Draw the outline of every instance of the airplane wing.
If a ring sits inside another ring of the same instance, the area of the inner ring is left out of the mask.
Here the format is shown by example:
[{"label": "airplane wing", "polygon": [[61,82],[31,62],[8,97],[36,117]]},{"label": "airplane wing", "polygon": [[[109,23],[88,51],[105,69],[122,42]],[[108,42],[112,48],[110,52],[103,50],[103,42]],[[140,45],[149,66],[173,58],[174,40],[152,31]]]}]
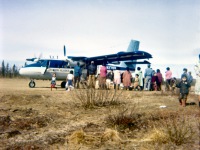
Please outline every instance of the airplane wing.
[{"label": "airplane wing", "polygon": [[139,61],[131,62],[125,62],[125,64],[152,64],[148,61],[144,60],[144,61],[137,62]]},{"label": "airplane wing", "polygon": [[88,58],[87,57],[81,56],[67,56],[68,58],[73,60],[74,61],[84,61]]},{"label": "airplane wing", "polygon": [[[68,58],[74,61],[83,61],[87,64],[90,64],[91,61],[94,61],[96,65],[102,65],[104,63],[106,64],[111,63],[111,64],[119,61],[123,61],[143,59],[147,59],[152,58],[152,55],[144,51],[136,51],[132,52],[119,52],[115,54],[104,55],[100,56],[91,57],[75,56],[77,57],[72,56],[68,56]],[[146,61],[142,62],[138,62],[138,64],[145,64],[150,62]],[[132,61],[131,63],[133,63]],[[137,63],[136,61],[135,63]]]}]

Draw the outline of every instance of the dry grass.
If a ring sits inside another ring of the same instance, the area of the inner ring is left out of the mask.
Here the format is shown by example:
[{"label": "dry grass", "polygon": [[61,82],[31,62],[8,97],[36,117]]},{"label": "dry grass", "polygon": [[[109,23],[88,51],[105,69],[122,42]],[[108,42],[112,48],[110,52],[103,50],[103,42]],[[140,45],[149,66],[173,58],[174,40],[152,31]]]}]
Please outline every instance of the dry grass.
[{"label": "dry grass", "polygon": [[[188,105],[184,108],[178,105],[177,95],[165,92],[131,91],[118,91],[116,94],[114,90],[96,90],[92,91],[80,89],[68,92],[61,88],[50,90],[50,81],[36,81],[36,88],[28,88],[28,84],[29,80],[23,79],[0,79],[0,149],[22,149],[26,150],[33,149],[47,149],[72,150],[79,149],[84,150],[95,149],[100,150],[111,149],[109,150],[120,149],[156,150],[181,149],[193,150],[199,149],[199,135],[200,125],[199,127],[200,115],[199,108],[195,105]],[[188,98],[188,103],[195,102],[196,96],[191,92]],[[160,108],[163,104],[167,108]]]},{"label": "dry grass", "polygon": [[125,130],[127,128],[131,130],[138,130],[146,128],[148,125],[148,123],[145,117],[146,116],[145,113],[139,113],[135,107],[137,106],[133,106],[130,110],[128,108],[124,108],[124,107],[118,109],[118,112],[113,112],[106,117],[105,120],[109,127],[110,126],[115,127],[119,130]]},{"label": "dry grass", "polygon": [[102,136],[101,137],[101,142],[104,142],[109,140],[119,143],[123,142],[122,141],[122,140],[119,136],[119,135],[118,131],[111,129],[106,129]]}]

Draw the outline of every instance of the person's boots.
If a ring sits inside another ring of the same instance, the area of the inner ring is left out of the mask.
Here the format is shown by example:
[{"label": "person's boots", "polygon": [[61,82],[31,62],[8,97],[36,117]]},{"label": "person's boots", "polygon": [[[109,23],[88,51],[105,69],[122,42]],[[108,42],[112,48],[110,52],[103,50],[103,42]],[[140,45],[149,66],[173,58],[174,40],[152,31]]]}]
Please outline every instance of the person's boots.
[{"label": "person's boots", "polygon": [[186,104],[185,100],[182,100],[182,106],[185,107],[186,105]]},{"label": "person's boots", "polygon": [[114,84],[114,88],[116,91],[116,84]]}]

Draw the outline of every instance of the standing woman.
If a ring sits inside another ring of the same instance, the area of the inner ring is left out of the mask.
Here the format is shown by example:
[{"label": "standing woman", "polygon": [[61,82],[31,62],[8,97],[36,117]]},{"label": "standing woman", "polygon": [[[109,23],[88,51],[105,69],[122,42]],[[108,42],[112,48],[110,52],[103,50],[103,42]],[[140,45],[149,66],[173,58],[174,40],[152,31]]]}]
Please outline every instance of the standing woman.
[{"label": "standing woman", "polygon": [[131,85],[131,78],[132,76],[130,70],[129,72],[129,67],[127,67],[127,69],[123,74],[123,84],[126,91]]},{"label": "standing woman", "polygon": [[107,69],[105,64],[103,64],[100,69],[100,74],[99,81],[99,85],[100,89],[106,89],[106,79],[107,73]]},{"label": "standing woman", "polygon": [[119,91],[121,80],[121,75],[119,71],[120,70],[115,70],[114,73],[114,87],[115,91],[117,88]]},{"label": "standing woman", "polygon": [[137,67],[136,75],[137,73],[139,76],[139,83],[140,89],[143,89],[143,74],[140,67]]},{"label": "standing woman", "polygon": [[161,89],[162,83],[162,78],[163,78],[161,73],[159,68],[158,70],[157,68],[157,72],[158,82],[158,88],[159,92],[162,88]]},{"label": "standing woman", "polygon": [[196,93],[198,95],[199,105],[200,108],[200,53],[199,55],[199,60],[195,66],[194,69],[197,77],[196,78],[195,91],[195,95]]},{"label": "standing woman", "polygon": [[166,70],[165,74],[166,84],[166,90],[169,91],[170,89],[170,84],[172,76],[172,73],[169,67],[167,67]]}]

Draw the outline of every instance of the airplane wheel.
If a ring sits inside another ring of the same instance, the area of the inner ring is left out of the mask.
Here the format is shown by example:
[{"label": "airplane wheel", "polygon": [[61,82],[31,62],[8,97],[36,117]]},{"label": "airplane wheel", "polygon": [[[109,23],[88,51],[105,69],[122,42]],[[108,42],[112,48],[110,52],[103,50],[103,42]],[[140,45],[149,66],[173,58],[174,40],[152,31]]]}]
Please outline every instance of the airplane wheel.
[{"label": "airplane wheel", "polygon": [[36,82],[33,81],[29,82],[29,86],[30,88],[34,88],[35,87],[35,83]]},{"label": "airplane wheel", "polygon": [[66,82],[64,80],[61,84],[61,88],[65,88]]}]

